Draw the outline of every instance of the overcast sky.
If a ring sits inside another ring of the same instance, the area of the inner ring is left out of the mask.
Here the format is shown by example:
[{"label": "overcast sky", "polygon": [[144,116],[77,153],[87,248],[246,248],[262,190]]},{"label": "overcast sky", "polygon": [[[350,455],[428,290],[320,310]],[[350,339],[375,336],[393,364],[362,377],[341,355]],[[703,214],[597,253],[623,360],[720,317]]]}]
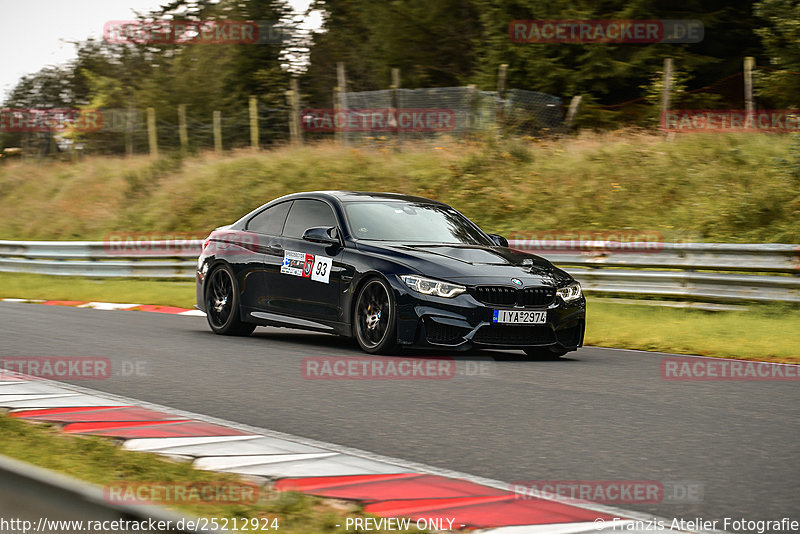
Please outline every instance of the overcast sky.
[{"label": "overcast sky", "polygon": [[[135,12],[145,13],[158,7],[167,0],[0,0],[0,50],[2,54],[0,64],[0,101],[4,100],[7,94],[24,75],[33,73],[48,65],[62,64],[75,57],[75,47],[72,43],[92,37],[101,38],[104,23],[113,20],[129,20],[135,18]],[[311,0],[288,0],[296,11],[304,11]],[[313,20],[308,23],[314,25],[319,23]]]}]

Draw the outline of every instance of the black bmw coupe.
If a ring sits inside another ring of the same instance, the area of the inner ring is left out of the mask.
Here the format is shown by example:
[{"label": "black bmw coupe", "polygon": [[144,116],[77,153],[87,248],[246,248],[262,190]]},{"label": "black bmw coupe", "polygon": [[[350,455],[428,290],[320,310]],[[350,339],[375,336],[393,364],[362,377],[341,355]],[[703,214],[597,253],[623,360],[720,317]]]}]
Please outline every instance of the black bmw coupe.
[{"label": "black bmw coupe", "polygon": [[557,358],[582,346],[585,324],[585,301],[578,281],[540,256],[509,249],[506,238],[485,232],[451,206],[428,199],[397,194],[339,191],[320,191],[283,196],[258,208],[231,225],[216,229],[204,242],[197,266],[197,307],[206,312],[209,326],[216,334],[248,335],[259,325],[297,328],[354,337],[366,353],[390,353],[405,346],[461,350],[480,348],[521,349],[535,359]]}]

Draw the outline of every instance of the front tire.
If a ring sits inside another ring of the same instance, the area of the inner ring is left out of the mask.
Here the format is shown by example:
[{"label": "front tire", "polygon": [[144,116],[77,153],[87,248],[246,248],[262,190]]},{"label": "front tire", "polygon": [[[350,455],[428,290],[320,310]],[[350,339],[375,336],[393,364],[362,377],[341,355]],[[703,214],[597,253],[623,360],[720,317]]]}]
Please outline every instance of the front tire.
[{"label": "front tire", "polygon": [[247,336],[251,334],[255,328],[255,324],[242,322],[240,317],[238,289],[232,269],[225,263],[211,270],[205,293],[206,316],[209,326],[216,335]]},{"label": "front tire", "polygon": [[366,352],[372,354],[387,354],[393,352],[397,348],[396,331],[396,308],[392,289],[387,282],[380,278],[372,278],[361,287],[356,300],[353,328],[354,336],[362,349]]}]

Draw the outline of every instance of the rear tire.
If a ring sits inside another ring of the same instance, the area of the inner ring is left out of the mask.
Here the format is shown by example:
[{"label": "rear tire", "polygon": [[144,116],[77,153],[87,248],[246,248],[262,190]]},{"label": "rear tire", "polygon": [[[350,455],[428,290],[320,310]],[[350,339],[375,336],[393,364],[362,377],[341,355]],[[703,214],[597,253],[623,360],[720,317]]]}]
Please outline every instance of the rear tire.
[{"label": "rear tire", "polygon": [[237,336],[249,336],[255,328],[255,324],[242,322],[240,316],[238,288],[232,269],[226,264],[222,264],[210,272],[205,292],[205,301],[207,321],[211,329],[215,334]]},{"label": "rear tire", "polygon": [[394,352],[397,347],[396,308],[392,289],[387,282],[380,278],[372,278],[361,287],[356,300],[353,319],[353,334],[363,351],[372,354],[388,354]]},{"label": "rear tire", "polygon": [[561,350],[552,350],[546,347],[527,347],[523,349],[529,360],[541,361],[552,360],[558,360],[567,353],[567,351]]}]

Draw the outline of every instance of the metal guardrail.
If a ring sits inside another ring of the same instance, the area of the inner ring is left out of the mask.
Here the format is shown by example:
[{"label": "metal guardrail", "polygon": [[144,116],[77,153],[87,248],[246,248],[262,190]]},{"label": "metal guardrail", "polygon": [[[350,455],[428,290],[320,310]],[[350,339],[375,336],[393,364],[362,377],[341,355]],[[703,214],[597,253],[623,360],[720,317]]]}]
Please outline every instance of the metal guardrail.
[{"label": "metal guardrail", "polygon": [[800,245],[786,244],[736,244],[643,242],[631,243],[604,241],[550,241],[514,240],[509,242],[512,248],[533,252],[544,257],[563,268],[580,281],[585,290],[617,294],[683,298],[691,300],[764,301],[800,302]]},{"label": "metal guardrail", "polygon": [[[511,240],[510,247],[536,253],[564,268],[579,280],[587,291],[636,295],[687,298],[691,300],[762,301],[800,302],[800,245],[774,244],[659,243],[655,242],[630,243],[607,241],[549,241]],[[0,271],[98,277],[193,278],[196,261],[202,246],[202,240],[176,240],[172,241],[107,242],[70,241],[0,241]]]},{"label": "metal guardrail", "polygon": [[82,241],[0,241],[0,271],[60,275],[99,277],[183,278],[193,278],[197,258],[201,252],[202,240],[181,240],[108,242]]},{"label": "metal guardrail", "polygon": [[531,251],[546,257],[555,263],[591,267],[615,267],[728,271],[751,272],[770,272],[800,274],[800,245],[784,244],[732,244],[698,243],[633,242],[597,241],[554,241],[510,240],[512,248]]},{"label": "metal guardrail", "polygon": [[[0,455],[0,520],[8,522],[12,519],[17,522],[10,527],[4,527],[4,532],[45,532],[76,532],[82,530],[91,532],[96,530],[69,526],[69,522],[82,521],[85,527],[88,521],[110,524],[129,525],[132,520],[142,527],[113,531],[118,532],[136,532],[140,534],[153,534],[167,532],[190,534],[223,534],[218,530],[201,530],[186,527],[187,521],[175,512],[152,505],[111,504],[105,497],[103,488],[65,475]],[[185,519],[194,520],[195,516],[187,515]],[[154,529],[149,524],[156,524]]]}]

